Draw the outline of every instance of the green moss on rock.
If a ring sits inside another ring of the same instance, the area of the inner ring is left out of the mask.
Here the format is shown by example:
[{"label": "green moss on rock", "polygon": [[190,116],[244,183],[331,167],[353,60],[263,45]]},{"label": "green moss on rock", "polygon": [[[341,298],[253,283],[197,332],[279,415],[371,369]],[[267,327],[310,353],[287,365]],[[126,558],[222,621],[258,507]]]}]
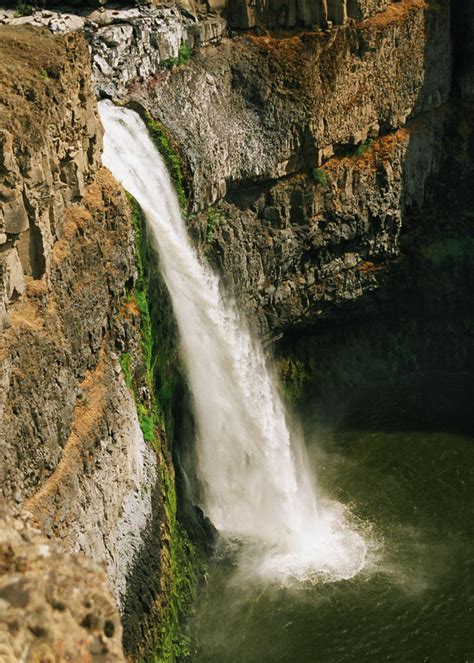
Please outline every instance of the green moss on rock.
[{"label": "green moss on rock", "polygon": [[146,633],[143,663],[171,663],[185,660],[189,653],[189,640],[183,625],[195,602],[199,580],[203,572],[203,563],[201,554],[178,519],[174,467],[171,459],[175,433],[174,413],[173,408],[179,383],[183,380],[177,346],[178,335],[170,300],[159,267],[159,258],[151,243],[143,214],[136,200],[128,195],[134,224],[137,279],[131,295],[135,300],[141,321],[141,345],[145,366],[145,376],[140,379],[144,382],[150,397],[144,402],[140,399],[131,372],[131,357],[125,353],[120,360],[126,382],[134,393],[140,425],[145,439],[153,445],[158,454],[163,507],[162,548],[159,553],[162,557],[161,568],[163,595],[158,602],[153,625]]},{"label": "green moss on rock", "polygon": [[185,188],[185,180],[183,174],[183,170],[177,148],[173,143],[171,136],[164,126],[152,116],[150,112],[140,104],[136,102],[132,102],[128,105],[140,115],[145,124],[154,143],[164,160],[175,189],[182,210],[186,212],[187,206],[187,198]]}]

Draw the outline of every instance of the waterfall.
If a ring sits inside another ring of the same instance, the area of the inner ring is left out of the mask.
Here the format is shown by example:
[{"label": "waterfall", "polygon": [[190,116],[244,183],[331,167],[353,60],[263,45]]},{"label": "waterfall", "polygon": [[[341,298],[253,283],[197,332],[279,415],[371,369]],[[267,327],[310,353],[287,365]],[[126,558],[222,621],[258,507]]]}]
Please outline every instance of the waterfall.
[{"label": "waterfall", "polygon": [[343,506],[318,499],[305,458],[303,444],[291,434],[283,405],[263,351],[232,304],[223,295],[218,278],[198,257],[188,238],[181,212],[168,172],[140,117],[133,111],[103,101],[98,104],[105,131],[103,162],[139,203],[144,213],[159,254],[164,279],[169,290],[179,330],[183,357],[185,361],[197,425],[196,468],[201,507],[224,538],[240,543],[251,555],[256,568],[262,576],[279,579],[347,578],[358,572],[365,562],[366,548],[363,537],[348,526]]}]

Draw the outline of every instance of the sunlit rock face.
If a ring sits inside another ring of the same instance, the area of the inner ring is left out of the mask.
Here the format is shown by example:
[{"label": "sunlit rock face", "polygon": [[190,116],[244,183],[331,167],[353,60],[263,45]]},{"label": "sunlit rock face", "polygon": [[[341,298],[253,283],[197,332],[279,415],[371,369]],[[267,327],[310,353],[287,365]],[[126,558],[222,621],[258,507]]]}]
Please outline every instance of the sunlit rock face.
[{"label": "sunlit rock face", "polygon": [[126,350],[141,359],[139,312],[124,301],[135,274],[132,222],[125,193],[101,165],[102,129],[97,116],[95,96],[92,90],[89,49],[82,35],[74,33],[56,37],[43,28],[1,26],[0,31],[0,176],[0,306],[2,327],[0,341],[1,492],[7,502],[31,512],[44,533],[61,541],[65,550],[84,553],[107,568],[108,583],[121,609],[134,591],[140,591],[129,578],[138,569],[146,538],[155,541],[155,514],[160,505],[156,454],[143,438],[133,398],[121,374],[117,353]]},{"label": "sunlit rock face", "polygon": [[[3,306],[9,306],[25,289],[25,275],[40,280],[46,273],[51,265],[53,240],[62,232],[64,223],[63,212],[67,205],[81,199],[85,188],[99,162],[101,146],[101,132],[98,126],[91,94],[87,47],[79,35],[71,34],[61,43],[46,31],[40,36],[27,28],[4,28],[2,30],[2,52],[0,106],[1,129],[0,134],[0,166],[2,170],[2,194],[0,202],[0,244],[2,251],[0,260],[4,297]],[[27,68],[26,57],[30,58],[31,68]]]},{"label": "sunlit rock face", "polygon": [[[464,194],[472,181],[472,117],[461,101],[473,100],[472,3],[428,2],[424,0],[383,1],[257,2],[210,0],[206,4],[183,0],[154,6],[91,11],[87,16],[44,11],[11,22],[32,21],[40,27],[1,27],[0,90],[0,327],[0,400],[3,489],[7,500],[28,509],[46,534],[60,539],[67,550],[81,551],[106,564],[109,583],[119,604],[143,607],[141,588],[151,586],[146,611],[169,579],[155,554],[163,540],[158,459],[143,440],[132,397],[122,379],[117,353],[126,351],[141,356],[138,312],[124,297],[135,277],[131,222],[123,191],[100,164],[102,133],[95,106],[95,95],[141,102],[164,126],[181,158],[189,196],[189,227],[200,250],[222,274],[237,303],[268,339],[318,326],[320,320],[350,318],[372,292],[389,301],[390,279],[399,274],[410,284],[413,253],[426,254],[425,272],[435,281],[439,264],[428,260],[434,250],[427,238],[445,223],[449,237],[467,233],[472,200]],[[450,259],[470,291],[469,263],[456,245]],[[447,275],[443,286],[457,306],[464,292]],[[140,615],[135,611],[132,640],[140,642]],[[428,308],[438,295],[437,282],[431,288]],[[53,37],[45,28],[65,34]]]},{"label": "sunlit rock face", "polygon": [[[218,266],[238,299],[263,332],[277,335],[294,326],[303,326],[348,302],[353,302],[379,287],[400,255],[399,239],[406,210],[423,206],[427,180],[435,176],[441,155],[436,145],[443,132],[444,110],[451,88],[450,10],[447,2],[432,7],[420,2],[392,3],[371,18],[338,30],[239,36],[198,51],[185,66],[164,73],[156,83],[136,87],[132,93],[170,130],[180,149],[188,170],[192,209],[196,214],[191,223],[213,263]],[[220,216],[209,240],[207,207],[218,208]]]},{"label": "sunlit rock face", "polygon": [[165,67],[181,59],[184,47],[186,53],[190,50],[216,42],[227,32],[227,23],[223,17],[215,14],[196,17],[177,8],[167,7],[158,7],[152,10],[147,10],[136,8],[119,12],[108,10],[93,18],[94,26],[85,26],[85,31],[92,50],[92,67],[95,87],[99,95],[115,98],[126,94],[130,86],[147,80]]},{"label": "sunlit rock face", "polygon": [[122,628],[113,597],[107,584],[107,577],[102,567],[84,556],[67,554],[57,541],[46,538],[33,524],[30,518],[5,513],[2,508],[0,515],[0,561],[2,572],[0,583],[0,618],[3,626],[0,641],[0,659],[6,663],[15,663],[27,657],[30,661],[63,660],[86,660],[92,663],[125,663],[121,640]]},{"label": "sunlit rock face", "polygon": [[[135,90],[132,95],[142,100],[170,130],[180,146],[190,170],[193,205],[195,210],[212,204],[243,181],[276,179],[316,167],[346,145],[356,145],[368,138],[403,127],[408,119],[439,107],[447,100],[450,88],[451,43],[449,33],[449,12],[446,4],[436,12],[414,5],[402,13],[390,10],[360,27],[355,26],[330,34],[315,32],[284,36],[239,37],[199,51],[186,65],[161,76],[158,81]],[[427,29],[432,36],[427,44],[424,36]]]}]

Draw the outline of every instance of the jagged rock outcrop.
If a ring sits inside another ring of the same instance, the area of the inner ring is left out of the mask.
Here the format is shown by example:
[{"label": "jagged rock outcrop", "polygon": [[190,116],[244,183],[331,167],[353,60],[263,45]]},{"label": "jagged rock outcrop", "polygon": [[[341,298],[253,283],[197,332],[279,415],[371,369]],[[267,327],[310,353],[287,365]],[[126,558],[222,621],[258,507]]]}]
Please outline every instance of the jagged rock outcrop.
[{"label": "jagged rock outcrop", "polygon": [[6,20],[12,27],[27,24],[47,28],[55,33],[84,32],[92,52],[92,66],[94,89],[98,95],[118,98],[126,96],[131,85],[148,80],[160,71],[174,63],[185,61],[194,49],[218,41],[227,31],[227,21],[218,14],[194,14],[179,7],[137,7],[122,9],[104,9],[87,13],[83,15],[62,12],[36,11],[30,16],[19,18],[10,17]]},{"label": "jagged rock outcrop", "polygon": [[[166,128],[181,155],[190,195],[190,228],[210,262],[218,267],[240,304],[268,338],[319,324],[349,307],[402,273],[403,240],[415,251],[416,225],[436,217],[436,207],[426,208],[426,193],[442,177],[443,132],[463,134],[462,149],[448,152],[460,174],[473,144],[467,120],[446,107],[452,89],[450,4],[447,0],[353,0],[315,3],[274,0],[259,3],[187,0],[163,8],[108,10],[85,16],[33,15],[33,20],[65,34],[56,38],[44,29],[1,27],[0,87],[0,205],[4,214],[0,234],[0,316],[3,327],[0,349],[2,488],[8,500],[28,510],[47,535],[106,564],[110,584],[124,613],[131,651],[137,652],[153,641],[160,587],[170,593],[171,552],[160,478],[167,470],[143,439],[132,395],[124,382],[116,353],[129,353],[140,361],[139,313],[129,293],[135,277],[130,214],[124,193],[100,165],[101,136],[90,78],[89,52],[82,36],[67,31],[80,29],[90,43],[96,92],[142,103]],[[457,49],[456,78],[465,101],[471,98],[471,51],[468,41]],[[457,16],[470,35],[469,2]],[[139,611],[146,612],[145,634]],[[183,43],[196,50],[184,53]]]},{"label": "jagged rock outcrop", "polygon": [[[104,11],[104,6],[108,4],[107,0],[100,0],[100,12],[95,10],[96,3],[92,2],[84,8],[74,7],[78,14],[72,15],[55,0],[44,1],[43,6],[55,9],[54,13],[48,10],[40,12],[32,5],[31,12],[35,16],[34,20],[39,24],[43,24],[45,18],[49,27],[54,30],[68,29],[80,29],[85,21],[79,17],[89,15],[94,20],[103,21],[108,12],[119,19],[123,24],[129,18],[140,16],[158,16],[162,12],[171,9],[175,16],[181,15],[181,20],[189,24],[188,19],[205,21],[205,16],[223,18],[231,29],[247,29],[262,27],[291,29],[297,27],[328,27],[334,24],[341,25],[350,20],[362,20],[382,11],[390,2],[399,0],[174,0],[127,3],[114,3],[113,9]],[[15,17],[15,23],[20,24],[25,22],[23,17]],[[191,30],[191,38],[202,30],[197,26],[198,32]]]},{"label": "jagged rock outcrop", "polygon": [[122,628],[103,568],[84,556],[66,554],[59,544],[44,537],[25,516],[14,517],[10,514],[0,513],[0,660],[4,663],[17,663],[21,661],[89,661],[93,663],[125,663],[121,641]]},{"label": "jagged rock outcrop", "polygon": [[64,221],[64,210],[67,205],[81,198],[85,185],[98,163],[101,147],[101,136],[88,83],[88,66],[87,47],[77,34],[66,35],[61,46],[47,30],[42,35],[40,50],[32,28],[24,28],[20,31],[5,27],[2,31],[2,61],[0,71],[0,170],[2,177],[0,196],[0,277],[3,306],[9,306],[25,289],[25,275],[40,280],[50,268],[52,246],[56,235],[61,234]]},{"label": "jagged rock outcrop", "polygon": [[192,49],[215,42],[225,33],[227,25],[223,18],[215,15],[197,18],[172,8],[157,8],[153,10],[137,9],[122,13],[115,17],[112,11],[104,12],[99,19],[107,25],[87,25],[85,31],[92,50],[92,64],[95,86],[98,92],[115,98],[124,96],[133,82],[146,81],[164,67],[188,57]]},{"label": "jagged rock outcrop", "polygon": [[218,212],[218,223],[206,212],[197,215],[194,224],[212,262],[218,266],[240,303],[264,333],[277,334],[293,326],[305,325],[318,316],[379,286],[400,254],[399,235],[406,209],[423,204],[424,182],[435,173],[439,159],[437,142],[442,134],[443,115],[435,112],[447,102],[451,88],[450,3],[407,0],[392,4],[372,18],[327,32],[237,37],[199,51],[187,65],[162,74],[154,83],[134,90],[133,95],[170,130],[179,147],[189,173],[192,210],[196,212],[213,204]]}]

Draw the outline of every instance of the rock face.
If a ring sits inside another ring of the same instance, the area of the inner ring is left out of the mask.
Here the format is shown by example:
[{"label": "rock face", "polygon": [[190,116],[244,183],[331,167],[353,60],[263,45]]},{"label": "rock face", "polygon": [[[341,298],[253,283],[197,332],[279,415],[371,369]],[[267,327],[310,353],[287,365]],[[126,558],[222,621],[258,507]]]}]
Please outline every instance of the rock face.
[{"label": "rock face", "polygon": [[61,11],[56,12],[35,10],[31,16],[19,17],[7,13],[4,20],[13,26],[29,24],[46,27],[53,32],[83,31],[91,45],[94,82],[98,94],[115,98],[124,97],[136,83],[147,81],[174,63],[183,63],[194,49],[218,42],[232,30],[262,27],[289,29],[308,27],[314,29],[344,24],[349,20],[362,20],[378,14],[390,4],[390,0],[257,0],[212,0],[208,2],[182,0],[175,2],[142,4],[136,7],[94,10],[86,9],[77,14]]},{"label": "rock face", "polygon": [[369,21],[329,33],[314,32],[282,37],[245,37],[223,41],[219,46],[203,49],[187,65],[164,74],[153,84],[134,94],[171,130],[191,171],[194,209],[202,208],[225,196],[228,189],[244,181],[271,180],[316,167],[341,147],[360,143],[370,136],[401,128],[409,118],[438,107],[447,100],[450,88],[450,61],[449,8],[446,2],[433,8],[418,0],[390,5],[386,12]]},{"label": "rock face", "polygon": [[[306,175],[296,175],[268,185],[254,184],[228,193],[225,201],[215,208],[221,219],[207,244],[207,252],[224,276],[227,285],[241,302],[251,318],[257,316],[260,333],[277,337],[284,331],[311,324],[317,319],[377,288],[385,281],[392,262],[396,262],[400,252],[400,234],[407,209],[422,207],[426,180],[436,173],[437,161],[432,157],[442,132],[443,115],[439,114],[434,121],[403,129],[374,140],[363,154],[331,159],[316,172],[319,182]],[[204,214],[202,225],[206,234],[208,219]]]},{"label": "rock face", "polygon": [[[2,490],[7,501],[28,512],[43,532],[69,552],[83,552],[106,565],[108,582],[122,613],[130,651],[142,653],[152,643],[160,591],[171,593],[170,530],[163,495],[173,467],[144,441],[133,397],[124,380],[117,355],[133,357],[135,374],[144,376],[139,310],[130,294],[136,275],[130,208],[122,190],[100,164],[102,132],[97,118],[94,93],[142,103],[165,127],[181,157],[189,194],[189,226],[202,253],[218,268],[242,308],[268,340],[325,326],[314,347],[331,352],[334,320],[349,319],[370,300],[389,298],[397,277],[407,285],[398,289],[398,305],[408,305],[413,274],[419,283],[414,308],[444,311],[447,299],[458,328],[472,320],[453,291],[452,270],[470,288],[468,252],[472,246],[472,198],[465,193],[473,176],[472,114],[466,103],[473,99],[472,1],[450,7],[448,0],[257,0],[209,0],[205,3],[185,0],[151,8],[113,9],[80,16],[35,13],[32,20],[64,35],[22,25],[0,27],[0,398]],[[26,646],[55,652],[60,617],[74,642],[102,660],[123,660],[115,641],[121,632],[100,572],[92,563],[63,559],[85,575],[78,594],[98,609],[75,602],[65,612],[50,600],[55,575],[62,562],[55,544],[40,542],[23,521],[6,520],[4,540],[8,584],[0,592],[0,606],[9,625],[23,609],[28,630],[13,638],[0,631],[0,644],[11,658]],[[451,333],[452,369],[469,364],[469,349],[457,354],[461,334]],[[46,602],[46,632],[36,628],[29,602]],[[12,573],[24,573],[25,591],[12,591]],[[444,283],[437,283],[439,265],[452,265]],[[153,315],[159,311],[163,292],[156,287]],[[161,342],[168,344],[171,325],[163,324]],[[379,335],[381,357],[385,353],[385,327]],[[73,577],[57,572],[68,590]],[[445,325],[437,320],[440,342],[445,338]],[[361,325],[358,343],[365,342],[367,328]],[[172,391],[172,379],[163,381],[163,391]],[[177,410],[168,394],[167,413]],[[143,400],[151,399],[141,380]],[[443,243],[434,235],[444,227]],[[87,598],[98,587],[100,598]],[[453,89],[460,96],[450,105]],[[30,556],[23,549],[32,540]]]},{"label": "rock face", "polygon": [[[448,100],[451,88],[450,3],[431,3],[409,0],[391,4],[369,19],[335,30],[259,36],[240,36],[199,51],[187,65],[162,74],[154,83],[135,90],[133,94],[173,133],[190,173],[191,208],[197,215],[192,224],[211,261],[219,268],[238,300],[263,333],[274,337],[296,326],[304,326],[341,305],[379,287],[400,255],[399,235],[408,209],[422,207],[426,180],[436,174],[439,159],[438,142],[443,132],[443,113],[438,111]],[[212,221],[213,211],[199,212],[211,205],[218,211],[218,224]]]},{"label": "rock face", "polygon": [[54,33],[83,32],[89,42],[92,53],[92,67],[94,90],[100,96],[118,98],[126,96],[131,86],[147,80],[174,63],[185,61],[194,49],[217,41],[227,33],[227,20],[219,14],[191,13],[181,6],[171,6],[137,7],[121,9],[105,9],[75,14],[65,12],[35,11],[29,16],[18,18],[10,14],[4,19],[12,28],[27,25],[46,28]]},{"label": "rock face", "polygon": [[85,32],[91,45],[92,53],[92,65],[95,85],[98,92],[115,98],[125,96],[131,83],[147,80],[164,67],[188,57],[191,50],[218,40],[226,30],[226,22],[222,17],[214,16],[196,18],[186,14],[175,8],[157,8],[152,10],[136,9],[121,13],[115,18],[116,11],[105,12],[99,17],[103,26],[93,22],[86,25]]},{"label": "rock face", "polygon": [[[121,188],[99,164],[102,133],[91,88],[89,54],[83,36],[73,34],[57,37],[42,29],[2,27],[1,32],[1,100],[3,241],[1,247],[3,332],[0,338],[0,402],[2,470],[1,487],[6,500],[30,511],[45,534],[61,541],[65,550],[83,552],[106,565],[109,584],[121,609],[130,603],[130,596],[143,589],[134,586],[130,575],[138,573],[146,541],[159,554],[161,533],[165,531],[157,454],[143,438],[133,397],[125,384],[116,351],[131,352],[140,361],[140,316],[125,294],[135,279],[133,233],[129,205]],[[94,586],[92,570],[87,581]]]},{"label": "rock face", "polygon": [[254,3],[247,0],[229,0],[227,9],[230,24],[235,27],[246,28],[262,25],[273,27],[293,28],[297,26],[325,26],[329,23],[342,24],[349,19],[359,20],[369,17],[385,8],[392,0],[258,0]]},{"label": "rock face", "polygon": [[26,27],[21,31],[4,27],[2,31],[2,63],[0,67],[1,90],[0,95],[0,165],[2,176],[0,199],[0,277],[3,306],[13,302],[25,289],[24,275],[40,280],[48,271],[55,234],[61,234],[65,206],[81,198],[85,186],[98,162],[101,148],[101,134],[98,127],[88,80],[87,50],[83,40],[74,34],[68,35],[61,46],[46,30],[42,36],[42,49],[38,50],[34,31]]},{"label": "rock face", "polygon": [[23,516],[14,518],[2,513],[0,520],[0,620],[0,658],[3,663],[16,663],[20,661],[85,661],[107,663],[125,663],[121,642],[122,629],[113,598],[107,585],[107,576],[102,568],[83,555],[67,555],[57,543],[46,538]]}]

